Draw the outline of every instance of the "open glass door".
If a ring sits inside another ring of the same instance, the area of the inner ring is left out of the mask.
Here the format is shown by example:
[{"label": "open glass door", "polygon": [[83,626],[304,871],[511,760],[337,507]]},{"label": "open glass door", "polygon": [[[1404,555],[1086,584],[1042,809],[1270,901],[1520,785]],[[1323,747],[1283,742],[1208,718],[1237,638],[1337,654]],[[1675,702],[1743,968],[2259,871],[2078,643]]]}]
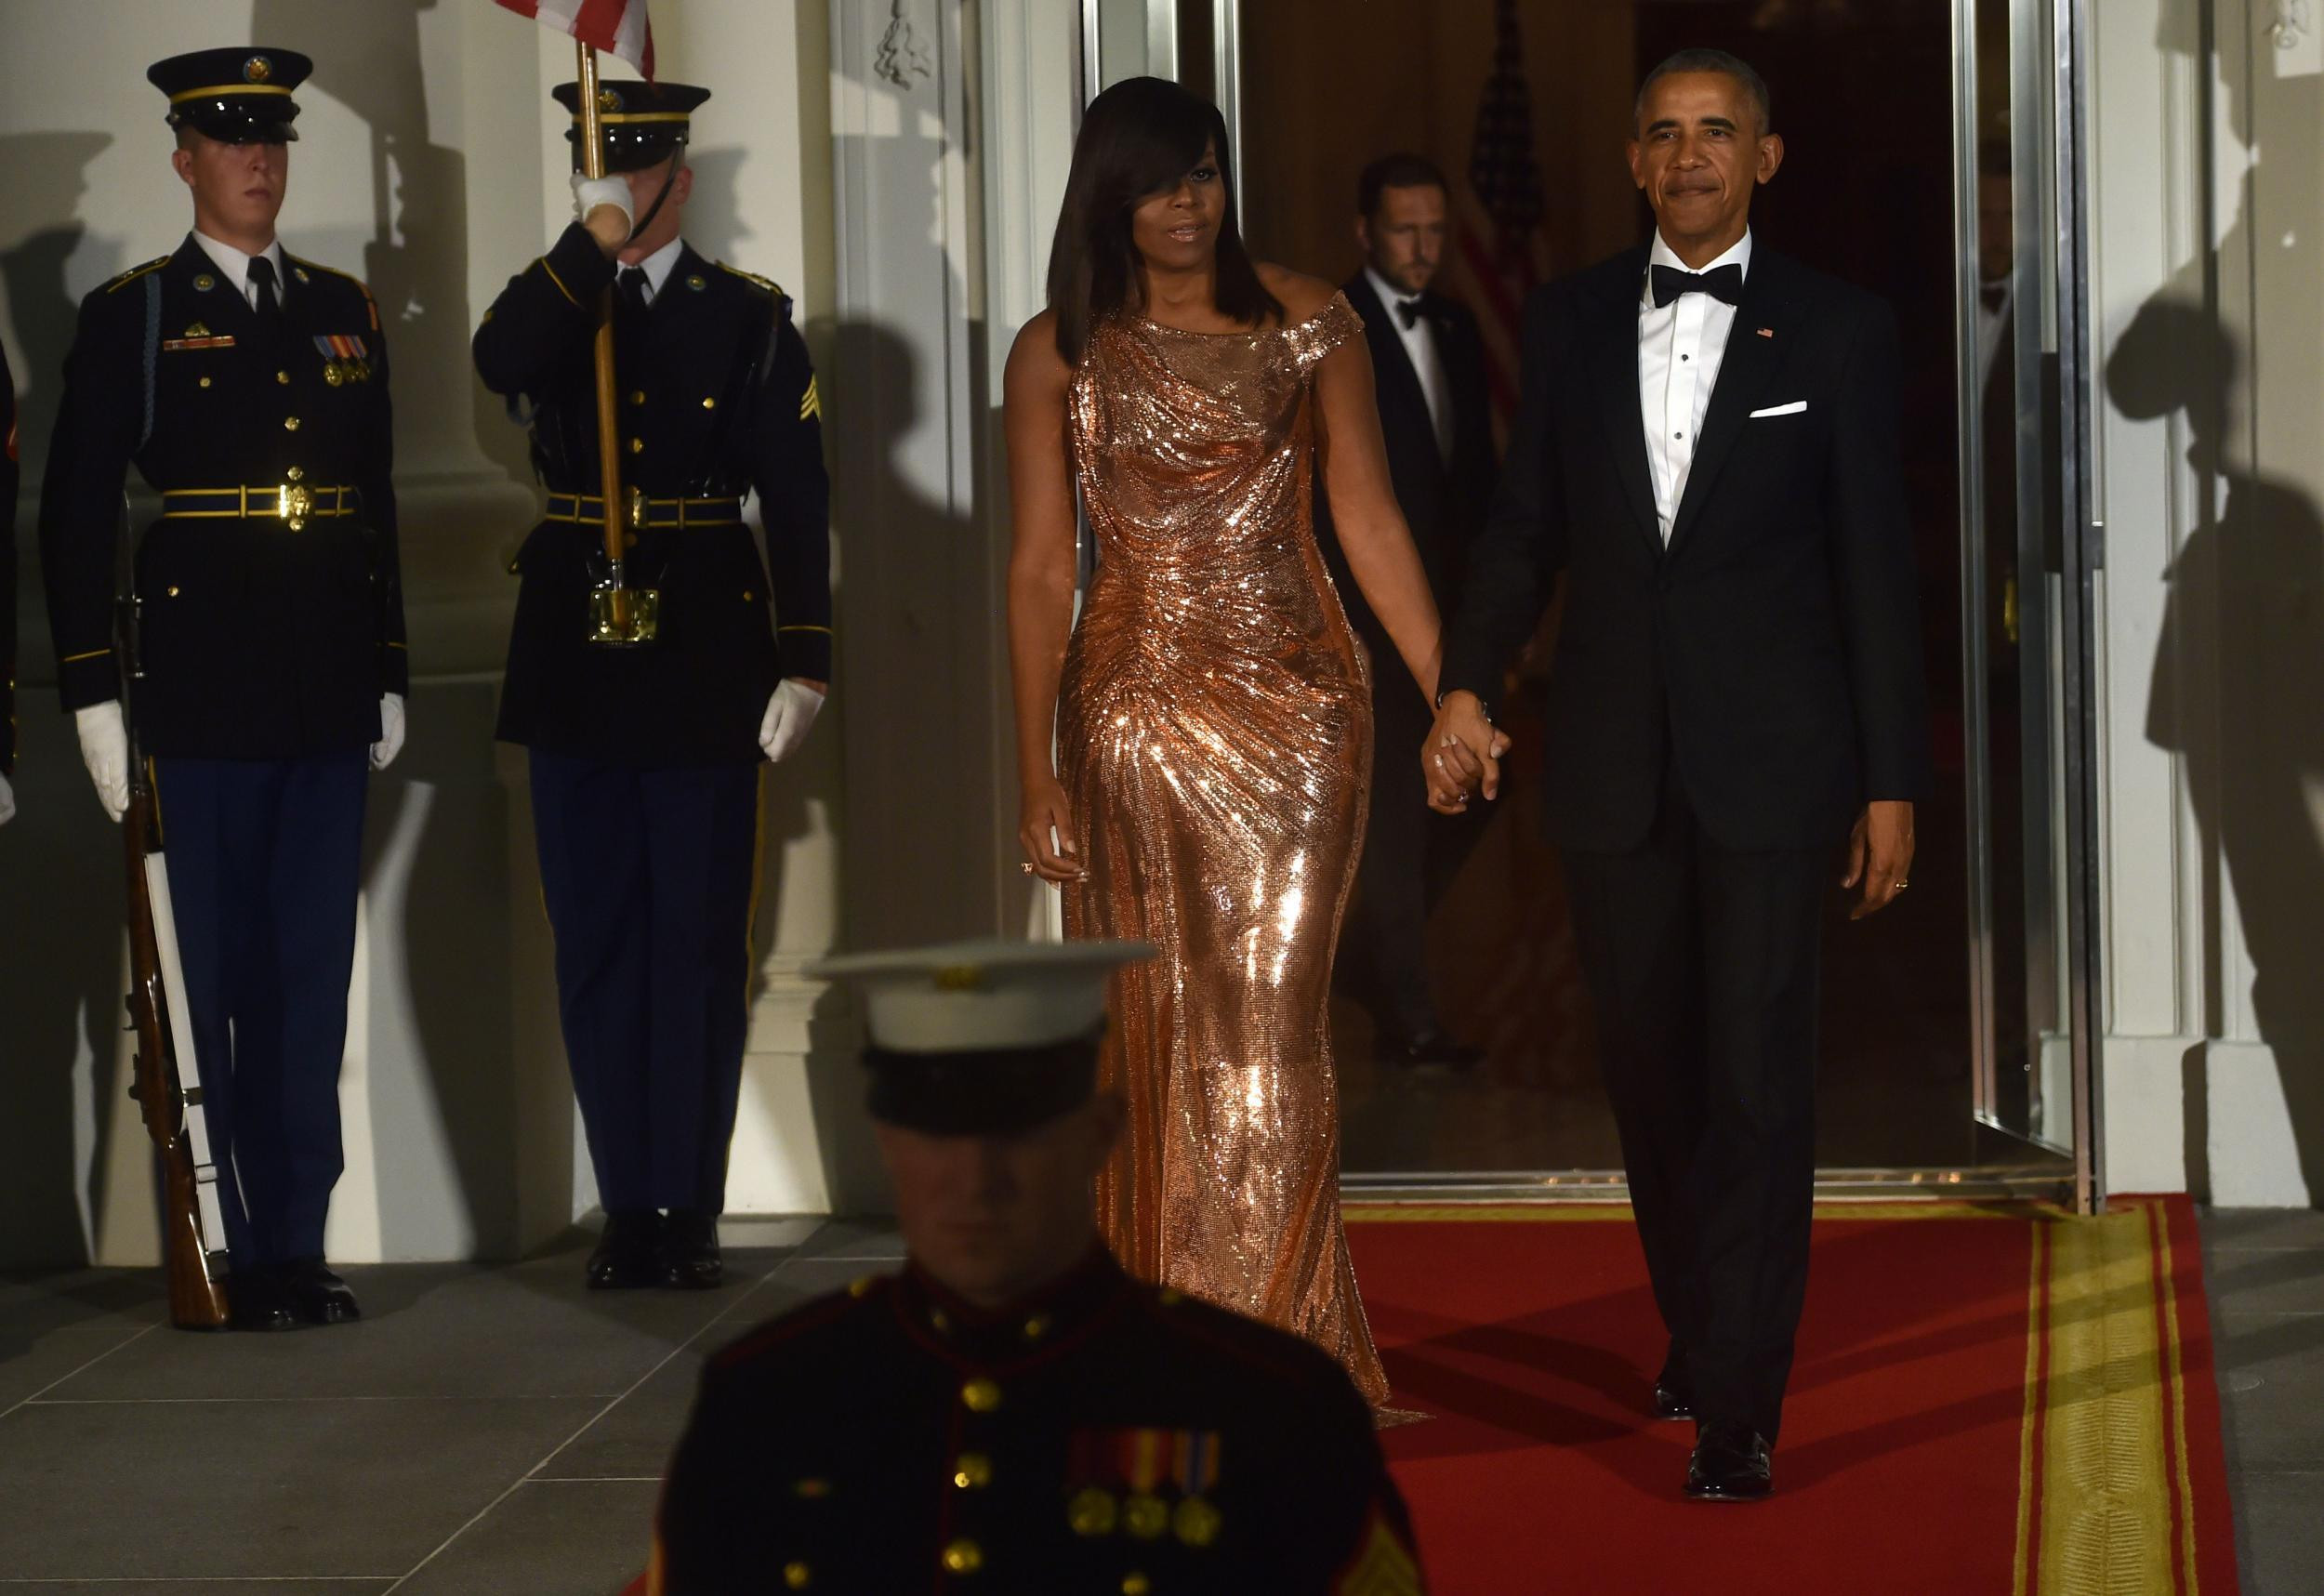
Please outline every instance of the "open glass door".
[{"label": "open glass door", "polygon": [[2012,1147],[2071,1159],[2076,1205],[2087,1212],[2101,1205],[2095,1113],[2098,1051],[2093,635],[2100,530],[2092,509],[2086,281],[2082,239],[2081,24],[2078,0],[1956,0],[1956,215],[1958,219],[1963,698],[1968,803],[1974,1116],[1992,1136],[1980,1143],[1981,1161],[2010,1162]]}]

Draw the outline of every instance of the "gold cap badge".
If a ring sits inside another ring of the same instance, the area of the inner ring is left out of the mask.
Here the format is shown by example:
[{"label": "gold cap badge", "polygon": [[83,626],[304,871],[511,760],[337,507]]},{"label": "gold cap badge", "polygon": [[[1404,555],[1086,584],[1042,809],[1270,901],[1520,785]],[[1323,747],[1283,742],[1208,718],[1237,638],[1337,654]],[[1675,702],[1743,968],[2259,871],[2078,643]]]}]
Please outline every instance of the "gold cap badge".
[{"label": "gold cap badge", "polygon": [[274,73],[271,60],[263,55],[257,55],[249,59],[244,66],[244,81],[255,84],[263,84],[269,82]]}]

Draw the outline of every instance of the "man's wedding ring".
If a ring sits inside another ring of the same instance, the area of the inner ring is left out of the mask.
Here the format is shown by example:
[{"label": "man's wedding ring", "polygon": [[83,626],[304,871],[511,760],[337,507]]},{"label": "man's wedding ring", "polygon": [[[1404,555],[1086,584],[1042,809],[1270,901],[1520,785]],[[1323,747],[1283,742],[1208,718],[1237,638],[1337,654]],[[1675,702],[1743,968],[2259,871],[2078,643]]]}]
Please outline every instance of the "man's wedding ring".
[{"label": "man's wedding ring", "polygon": [[1910,885],[1907,878],[1898,878],[1892,884],[1892,893],[1898,893],[1904,891]]}]

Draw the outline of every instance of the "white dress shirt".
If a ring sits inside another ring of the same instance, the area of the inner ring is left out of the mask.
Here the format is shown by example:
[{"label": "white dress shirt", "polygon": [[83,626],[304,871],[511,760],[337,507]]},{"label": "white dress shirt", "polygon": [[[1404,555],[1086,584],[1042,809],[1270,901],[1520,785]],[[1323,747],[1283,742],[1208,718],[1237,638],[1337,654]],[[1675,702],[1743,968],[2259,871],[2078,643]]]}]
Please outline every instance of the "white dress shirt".
[{"label": "white dress shirt", "polygon": [[674,236],[669,242],[638,262],[618,264],[616,270],[616,284],[620,272],[628,270],[631,263],[643,270],[646,278],[644,297],[649,306],[658,297],[677,261],[682,246],[682,240]]},{"label": "white dress shirt", "polygon": [[1426,316],[1416,316],[1408,327],[1397,310],[1398,304],[1418,304],[1419,297],[1393,284],[1367,265],[1365,273],[1376,296],[1386,309],[1419,382],[1438,444],[1439,457],[1449,458],[1452,444],[1449,386],[1434,323]]},{"label": "white dress shirt", "polygon": [[[1685,293],[1658,310],[1654,303],[1651,269],[1657,264],[1692,271],[1657,232],[1642,286],[1639,323],[1639,371],[1642,415],[1661,538],[1668,543],[1684,491],[1698,434],[1705,419],[1737,310],[1706,292]],[[1702,269],[1706,272],[1726,264],[1737,264],[1748,278],[1752,243],[1748,230],[1742,239]]]},{"label": "white dress shirt", "polygon": [[[192,237],[214,263],[222,278],[232,285],[252,308],[256,309],[255,292],[249,281],[249,265],[255,257],[236,247],[214,239],[195,230]],[[286,302],[289,281],[278,239],[271,242],[263,253],[273,266],[278,307]]]}]

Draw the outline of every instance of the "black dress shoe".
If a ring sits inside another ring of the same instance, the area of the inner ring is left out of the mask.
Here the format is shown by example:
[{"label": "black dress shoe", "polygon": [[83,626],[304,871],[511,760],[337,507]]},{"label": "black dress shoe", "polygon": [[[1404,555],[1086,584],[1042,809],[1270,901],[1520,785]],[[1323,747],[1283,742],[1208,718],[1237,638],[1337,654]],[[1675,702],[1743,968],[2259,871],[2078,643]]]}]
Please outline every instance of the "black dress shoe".
[{"label": "black dress shoe", "polygon": [[232,1272],[228,1277],[226,1285],[231,1326],[239,1331],[284,1331],[297,1328],[299,1322],[285,1293],[279,1272],[266,1268]]},{"label": "black dress shoe", "polygon": [[1391,1063],[1408,1068],[1471,1069],[1484,1060],[1484,1049],[1460,1044],[1441,1031],[1432,1031],[1407,1039],[1391,1033],[1383,1034],[1380,1045],[1381,1055]]},{"label": "black dress shoe", "polygon": [[1752,1501],[1765,1498],[1773,1492],[1770,1445],[1759,1433],[1738,1425],[1713,1421],[1701,1424],[1686,1477],[1685,1495],[1691,1499],[1711,1501]]},{"label": "black dress shoe", "polygon": [[659,1252],[662,1220],[658,1212],[648,1210],[608,1214],[602,1233],[587,1263],[587,1282],[591,1289],[633,1289],[659,1285],[663,1273]]},{"label": "black dress shoe", "polygon": [[1691,1419],[1697,1417],[1693,1385],[1684,1366],[1684,1353],[1673,1348],[1653,1387],[1650,1411],[1654,1419],[1660,1421]]},{"label": "black dress shoe", "polygon": [[317,1258],[298,1260],[284,1266],[278,1273],[283,1297],[297,1318],[310,1324],[324,1326],[352,1322],[362,1317],[359,1304],[345,1281]]},{"label": "black dress shoe", "polygon": [[722,1261],[717,1232],[717,1216],[698,1209],[672,1209],[664,1223],[661,1240],[662,1278],[667,1285],[682,1289],[708,1289],[722,1283]]}]

